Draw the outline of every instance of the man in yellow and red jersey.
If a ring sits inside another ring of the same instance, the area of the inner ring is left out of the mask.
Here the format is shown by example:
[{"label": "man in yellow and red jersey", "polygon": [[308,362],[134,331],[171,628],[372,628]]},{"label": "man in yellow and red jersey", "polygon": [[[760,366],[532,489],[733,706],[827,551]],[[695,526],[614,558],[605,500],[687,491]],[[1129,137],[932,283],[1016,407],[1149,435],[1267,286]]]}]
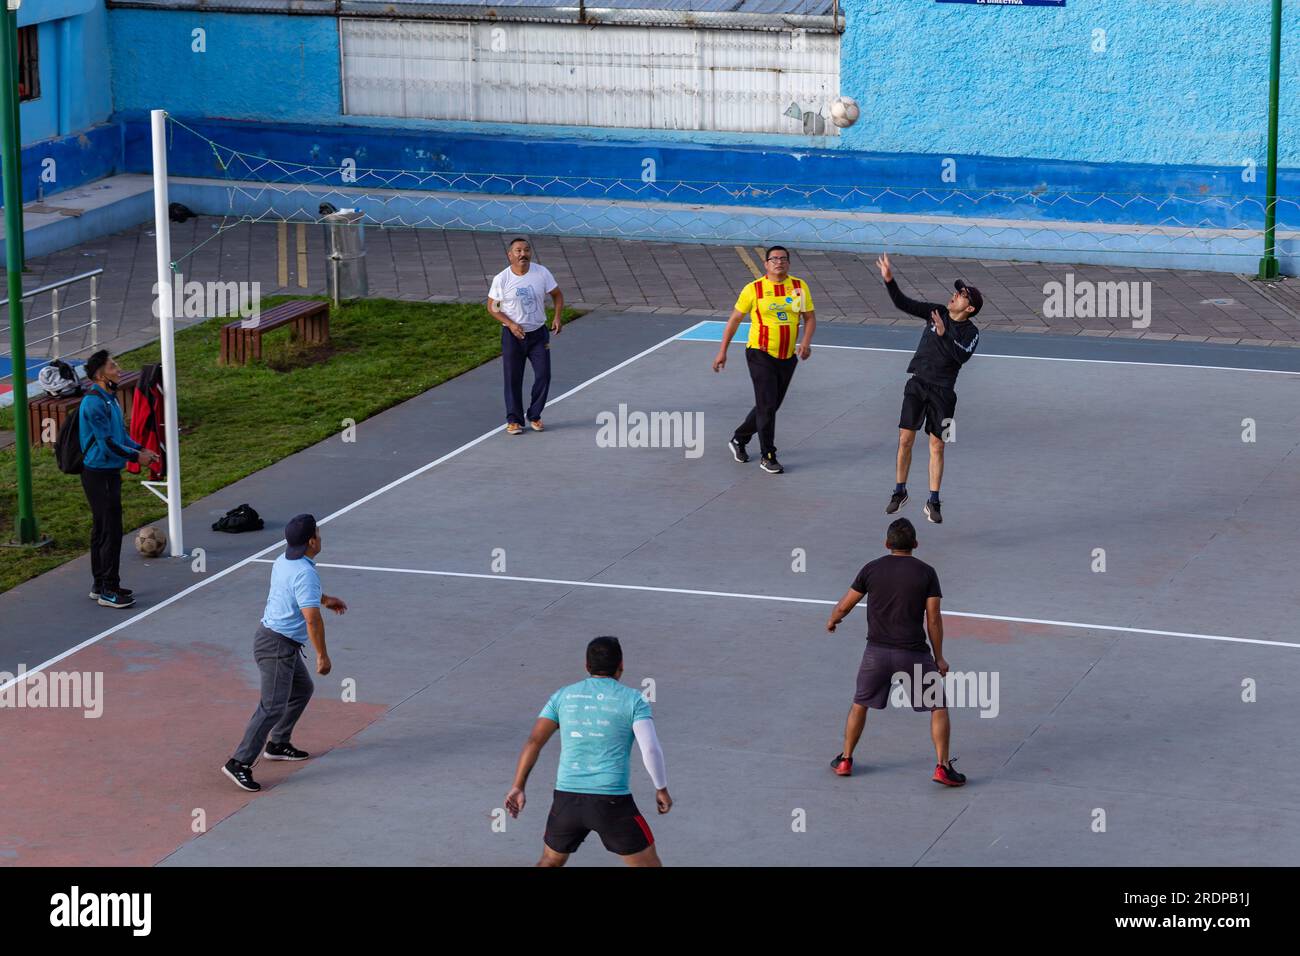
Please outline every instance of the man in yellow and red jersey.
[{"label": "man in yellow and red jersey", "polygon": [[[816,323],[812,295],[806,282],[788,274],[790,258],[785,247],[773,246],[765,254],[766,275],[745,286],[738,298],[724,332],[721,345],[713,364],[715,373],[725,368],[728,347],[742,320],[747,317],[750,321],[746,358],[755,393],[755,405],[731,438],[729,446],[736,462],[749,462],[746,446],[755,433],[759,434],[761,457],[760,467],[770,474],[781,474],[783,469],[776,457],[774,438],[776,413],[782,404],[799,358],[807,361],[811,354],[810,346]],[[803,324],[802,339],[799,335],[801,319]]]}]

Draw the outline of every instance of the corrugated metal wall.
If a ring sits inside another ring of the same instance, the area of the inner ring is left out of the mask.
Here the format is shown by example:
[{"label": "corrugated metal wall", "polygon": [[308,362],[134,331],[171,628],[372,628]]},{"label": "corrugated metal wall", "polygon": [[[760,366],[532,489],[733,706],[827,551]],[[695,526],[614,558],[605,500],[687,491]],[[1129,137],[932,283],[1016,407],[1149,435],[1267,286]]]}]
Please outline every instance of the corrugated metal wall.
[{"label": "corrugated metal wall", "polygon": [[608,127],[784,133],[823,132],[820,122],[793,115],[802,111],[825,115],[827,102],[839,92],[839,36],[835,34],[648,27],[597,27],[519,23],[346,20],[341,21],[346,112],[352,115]]}]

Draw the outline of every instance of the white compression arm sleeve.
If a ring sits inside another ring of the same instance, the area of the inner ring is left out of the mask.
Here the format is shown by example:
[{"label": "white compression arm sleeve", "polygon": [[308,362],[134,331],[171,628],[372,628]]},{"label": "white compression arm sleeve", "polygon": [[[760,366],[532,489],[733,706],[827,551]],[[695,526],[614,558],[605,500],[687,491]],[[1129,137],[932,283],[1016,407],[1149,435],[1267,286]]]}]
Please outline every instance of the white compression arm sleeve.
[{"label": "white compression arm sleeve", "polygon": [[653,719],[643,719],[633,723],[633,731],[640,748],[644,764],[656,790],[665,789],[667,785],[664,757],[655,729]]}]

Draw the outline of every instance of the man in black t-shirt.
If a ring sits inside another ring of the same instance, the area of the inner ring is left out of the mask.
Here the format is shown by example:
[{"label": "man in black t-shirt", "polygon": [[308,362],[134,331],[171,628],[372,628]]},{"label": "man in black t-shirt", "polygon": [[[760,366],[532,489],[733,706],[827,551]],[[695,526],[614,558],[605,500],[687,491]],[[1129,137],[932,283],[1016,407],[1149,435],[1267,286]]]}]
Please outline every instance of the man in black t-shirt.
[{"label": "man in black t-shirt", "polygon": [[[931,735],[938,761],[932,779],[948,786],[962,786],[967,778],[953,768],[949,753],[950,725],[941,682],[949,667],[942,655],[943,632],[940,605],[942,594],[935,569],[911,555],[917,544],[914,526],[906,519],[896,519],[889,527],[885,544],[891,553],[866,564],[833,610],[826,629],[831,633],[863,598],[869,594],[867,644],[859,670],[855,695],[846,722],[843,749],[830,764],[837,775],[848,776],[852,771],[852,755],[864,729],[868,708],[885,709],[894,675],[902,673],[915,711],[931,711]],[[926,643],[927,627],[933,655]]]},{"label": "man in black t-shirt", "polygon": [[939,493],[943,475],[945,443],[954,420],[957,397],[954,389],[959,371],[978,346],[979,332],[972,319],[982,308],[982,294],[958,278],[946,306],[913,300],[903,295],[894,279],[888,253],[878,257],[877,265],[893,304],[902,311],[928,321],[907,371],[912,375],[905,387],[899,425],[900,433],[896,465],[896,484],[885,513],[894,514],[908,499],[906,485],[916,433],[923,427],[929,436],[929,497],[922,511],[931,523],[942,523]]}]

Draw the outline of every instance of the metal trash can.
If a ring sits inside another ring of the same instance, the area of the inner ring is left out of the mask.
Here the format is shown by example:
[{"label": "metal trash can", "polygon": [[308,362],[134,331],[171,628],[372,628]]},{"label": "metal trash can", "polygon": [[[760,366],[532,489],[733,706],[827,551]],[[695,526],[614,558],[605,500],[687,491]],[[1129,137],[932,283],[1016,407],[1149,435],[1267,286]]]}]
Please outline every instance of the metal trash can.
[{"label": "metal trash can", "polygon": [[327,291],[334,305],[339,305],[340,301],[367,297],[368,291],[363,222],[364,214],[354,209],[343,209],[322,217],[326,232],[327,266]]}]

